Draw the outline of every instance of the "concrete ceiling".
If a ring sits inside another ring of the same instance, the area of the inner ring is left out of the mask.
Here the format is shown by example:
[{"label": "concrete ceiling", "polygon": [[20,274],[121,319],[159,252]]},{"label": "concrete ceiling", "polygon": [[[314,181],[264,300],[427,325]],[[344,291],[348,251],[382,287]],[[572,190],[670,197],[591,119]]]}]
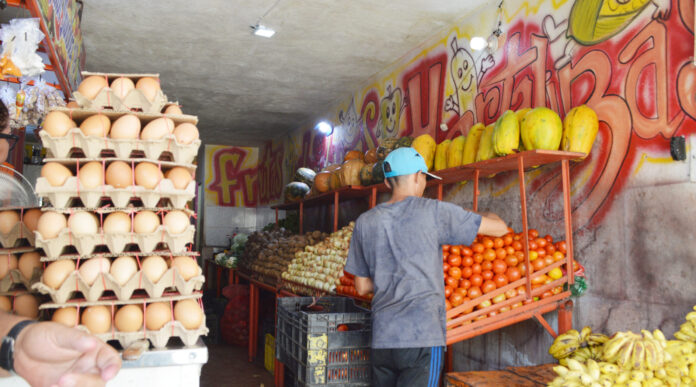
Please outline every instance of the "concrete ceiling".
[{"label": "concrete ceiling", "polygon": [[[348,97],[373,75],[383,70],[414,48],[453,24],[488,0],[410,0],[388,1],[360,0],[199,0],[144,1],[140,0],[84,0],[82,27],[87,56],[86,68],[90,71],[135,73],[155,72],[160,74],[163,88],[170,100],[179,100],[185,113],[199,115],[201,136],[206,143],[237,145],[258,145],[264,141],[283,135],[325,112],[339,101]],[[266,39],[252,35],[249,27],[268,11],[261,23],[278,31],[272,39]]]}]

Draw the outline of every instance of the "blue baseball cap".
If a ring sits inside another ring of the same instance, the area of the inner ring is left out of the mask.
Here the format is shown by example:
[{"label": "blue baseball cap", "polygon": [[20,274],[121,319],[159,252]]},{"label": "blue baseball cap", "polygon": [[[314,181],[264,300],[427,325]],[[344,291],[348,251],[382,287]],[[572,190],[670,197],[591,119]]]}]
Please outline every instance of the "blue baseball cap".
[{"label": "blue baseball cap", "polygon": [[413,174],[420,171],[433,178],[441,180],[441,177],[435,175],[428,172],[428,169],[424,159],[413,147],[403,147],[402,148],[398,148],[389,153],[385,159],[383,166],[386,178]]}]

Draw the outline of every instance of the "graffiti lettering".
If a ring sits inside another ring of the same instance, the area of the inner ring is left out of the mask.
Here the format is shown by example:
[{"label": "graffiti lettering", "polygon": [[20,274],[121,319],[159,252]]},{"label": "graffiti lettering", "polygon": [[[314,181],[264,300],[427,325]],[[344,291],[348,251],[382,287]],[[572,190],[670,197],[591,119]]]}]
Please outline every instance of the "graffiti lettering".
[{"label": "graffiti lettering", "polygon": [[[257,201],[256,182],[257,168],[253,168],[243,169],[248,153],[245,149],[234,147],[229,147],[216,151],[212,158],[212,165],[214,169],[214,181],[208,185],[207,189],[216,193],[218,198],[217,205],[230,206],[243,205],[252,207],[256,205]],[[236,195],[239,191],[242,195],[243,201],[236,201]]]}]

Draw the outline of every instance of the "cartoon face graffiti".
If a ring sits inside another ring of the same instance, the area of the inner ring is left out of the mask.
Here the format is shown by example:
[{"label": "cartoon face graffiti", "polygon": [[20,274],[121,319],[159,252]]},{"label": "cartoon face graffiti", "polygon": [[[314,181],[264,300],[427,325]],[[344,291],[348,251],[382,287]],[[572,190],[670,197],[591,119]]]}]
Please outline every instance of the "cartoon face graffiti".
[{"label": "cartoon face graffiti", "polygon": [[344,111],[340,111],[338,116],[341,126],[339,131],[338,131],[341,144],[348,149],[352,149],[352,148],[358,140],[361,133],[361,120],[359,115],[357,114],[354,100],[351,100],[349,107]]},{"label": "cartoon face graffiti", "polygon": [[458,45],[456,36],[451,40],[452,57],[450,63],[450,72],[455,88],[455,93],[447,98],[445,102],[445,110],[449,111],[453,111],[460,115],[466,110],[473,100],[478,90],[478,83],[476,67],[474,59],[468,51]]},{"label": "cartoon face graffiti", "polygon": [[399,127],[402,111],[404,106],[403,101],[403,96],[400,88],[392,89],[390,84],[387,88],[387,95],[380,101],[380,106],[379,126],[377,132],[377,137],[381,139],[384,138],[393,138],[397,136],[399,132]]}]

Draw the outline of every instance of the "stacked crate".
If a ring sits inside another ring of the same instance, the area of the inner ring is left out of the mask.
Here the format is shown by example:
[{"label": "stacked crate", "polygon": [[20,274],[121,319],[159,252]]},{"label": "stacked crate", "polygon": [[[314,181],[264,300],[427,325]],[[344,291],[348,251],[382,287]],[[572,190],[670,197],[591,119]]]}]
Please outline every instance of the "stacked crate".
[{"label": "stacked crate", "polygon": [[[105,341],[118,341],[124,348],[137,341],[145,339],[158,348],[166,346],[172,338],[178,338],[186,345],[192,345],[207,332],[200,291],[204,281],[197,259],[198,254],[192,250],[195,233],[191,220],[196,215],[187,205],[195,196],[196,190],[194,161],[200,146],[195,116],[185,115],[159,90],[159,77],[155,74],[105,74],[83,73],[84,79],[68,108],[56,108],[50,112],[39,135],[47,152],[46,165],[63,166],[70,171],[61,182],[43,171],[36,185],[37,194],[49,202],[51,207],[45,208],[36,233],[36,246],[42,249],[45,274],[33,288],[49,297],[51,301],[40,306],[52,320],[87,330]],[[112,135],[108,130],[121,118],[138,124],[134,138]],[[162,122],[168,130],[164,134],[141,138],[148,124]],[[96,134],[81,125],[94,116],[103,121],[104,131]],[[138,88],[118,89],[115,84],[140,85],[141,81],[156,86],[156,92],[148,93]],[[195,138],[183,139],[176,131],[182,124],[195,131]],[[64,224],[62,229],[42,234],[41,222]],[[99,89],[90,94],[81,90],[88,84]],[[70,122],[68,128],[54,122]],[[115,174],[118,184],[108,179]]]}]

